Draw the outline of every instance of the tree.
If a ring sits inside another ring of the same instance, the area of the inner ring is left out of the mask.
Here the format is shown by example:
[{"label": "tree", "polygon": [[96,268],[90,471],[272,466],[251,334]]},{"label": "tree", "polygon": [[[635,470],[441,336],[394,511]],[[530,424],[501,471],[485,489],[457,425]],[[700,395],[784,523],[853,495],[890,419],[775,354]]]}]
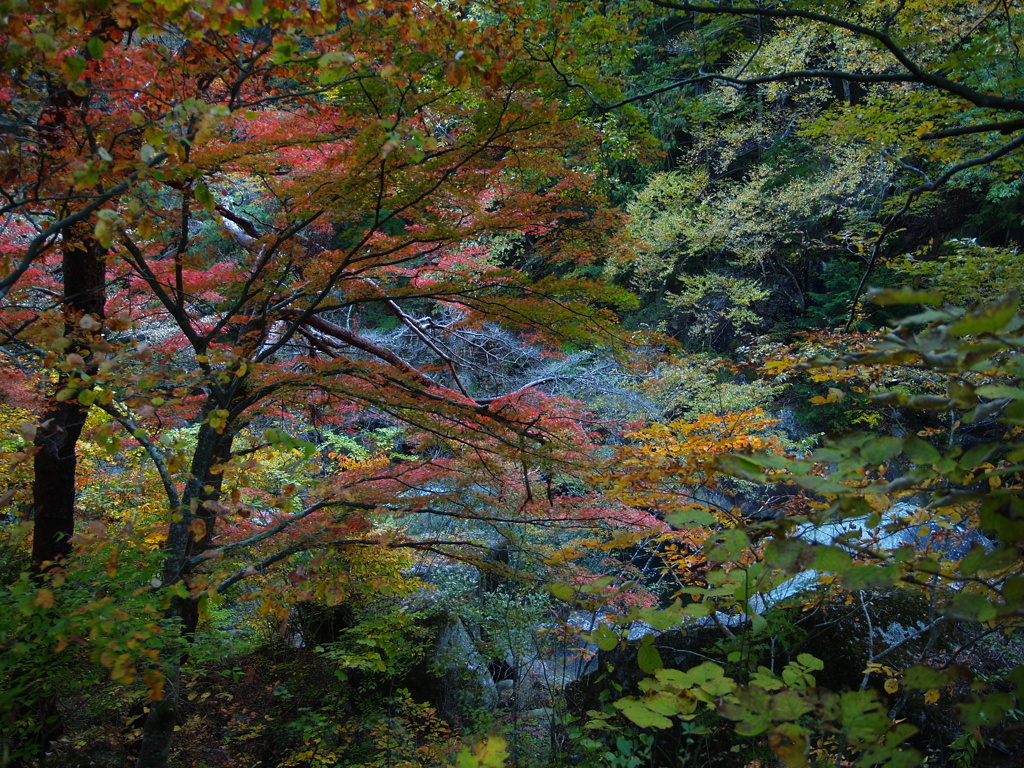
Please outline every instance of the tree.
[{"label": "tree", "polygon": [[[37,428],[37,482],[55,432],[66,477],[74,479],[74,448],[89,409],[107,413],[91,434],[112,455],[135,442],[145,450],[166,496],[161,571],[124,574],[167,604],[159,665],[144,670],[153,698],[138,765],[164,765],[175,723],[183,647],[175,638],[193,638],[205,597],[300,556],[302,579],[333,551],[367,547],[431,549],[462,557],[480,542],[373,534],[372,514],[428,513],[512,524],[536,518],[569,523],[573,503],[555,495],[550,478],[570,470],[588,441],[572,412],[542,393],[524,368],[513,391],[484,391],[474,384],[473,361],[457,354],[459,340],[504,324],[525,344],[584,345],[608,338],[625,293],[572,278],[540,278],[504,265],[491,244],[503,232],[528,235],[535,255],[569,261],[589,259],[601,236],[583,160],[592,135],[557,108],[552,83],[528,53],[557,41],[557,19],[544,24],[511,4],[491,23],[435,5],[410,3],[253,3],[222,8],[115,6],[99,17],[72,3],[9,17],[5,98],[15,149],[5,170],[8,225],[16,241],[2,278],[8,339],[41,383],[61,371],[49,409],[68,413],[69,427],[48,416]],[[269,450],[313,450],[302,434],[325,427],[354,430],[366,415],[403,428],[403,458],[347,467],[308,489],[286,484],[272,499],[249,493],[247,480]],[[67,555],[75,495],[65,482],[54,515],[36,514],[39,564]],[[55,268],[50,251],[63,243],[61,311],[40,302],[29,278]],[[414,363],[369,326],[374,313],[388,315],[420,341]],[[46,110],[67,91],[70,107],[54,122]],[[117,675],[126,681],[142,668],[122,659]],[[90,282],[74,282],[74,270],[87,267]],[[38,140],[54,124],[61,141]]]},{"label": "tree", "polygon": [[[654,427],[639,435],[647,443],[625,449],[614,491],[633,503],[648,504],[684,529],[672,535],[689,546],[668,550],[668,561],[683,559],[690,569],[698,551],[712,567],[679,590],[695,602],[622,617],[625,625],[639,617],[655,627],[685,626],[718,611],[746,616],[730,630],[750,645],[768,631],[780,585],[803,584],[796,598],[803,611],[819,600],[832,609],[828,623],[837,623],[837,611],[857,595],[915,596],[930,607],[924,622],[911,634],[889,639],[879,655],[870,657],[859,686],[833,691],[803,676],[811,670],[833,671],[834,660],[801,654],[778,675],[765,667],[727,670],[707,662],[687,670],[670,670],[651,642],[640,646],[639,667],[649,677],[639,685],[644,694],[617,701],[614,706],[639,727],[661,729],[699,717],[701,703],[734,723],[737,734],[766,737],[771,749],[784,765],[807,766],[815,728],[823,725],[836,758],[856,760],[855,765],[916,765],[922,757],[903,742],[917,730],[899,718],[911,708],[928,711],[951,694],[956,681],[969,681],[971,693],[954,708],[968,735],[997,725],[1020,699],[1021,666],[1011,662],[998,676],[972,669],[964,656],[986,637],[1019,634],[1021,605],[1021,425],[1024,403],[1019,364],[1021,318],[1016,296],[968,310],[941,305],[940,295],[890,290],[873,297],[887,304],[927,302],[931,306],[864,348],[811,362],[870,382],[874,402],[953,418],[950,431],[934,428],[894,435],[850,431],[830,439],[808,456],[785,456],[741,433],[728,435],[716,460],[703,464],[678,452],[680,432],[697,433],[708,421]],[[785,499],[766,516],[744,519],[737,507],[712,515],[706,500],[687,501],[695,481],[732,488],[737,481],[791,484]],[[920,651],[898,663],[896,651],[920,640]],[[869,676],[883,673],[880,691],[871,690]],[[952,436],[956,430],[971,430],[961,445]],[[955,627],[954,641],[944,648],[943,635]],[[710,451],[694,445],[698,458]],[[921,383],[940,386],[934,394]],[[810,582],[825,588],[807,592]],[[606,714],[594,724],[605,728]],[[904,366],[911,375],[895,375]]]},{"label": "tree", "polygon": [[[40,202],[40,182],[76,153],[76,124],[88,109],[88,91],[72,78],[71,84],[62,77],[46,81],[46,87],[29,95],[19,88],[5,89],[11,144],[5,161],[6,229],[17,231],[19,225],[36,227],[35,237],[28,236],[24,255],[10,255],[0,286],[5,295],[35,263],[35,253],[57,244],[64,257],[61,265],[65,335],[71,342],[70,353],[89,352],[75,340],[79,321],[87,331],[101,326],[104,310],[105,276],[105,248],[98,242],[88,222],[75,215],[76,203],[57,195]],[[36,435],[34,501],[35,534],[33,544],[33,563],[39,567],[69,554],[72,531],[76,446],[88,408],[74,401],[58,401],[48,407]],[[8,81],[45,77],[45,68],[17,42],[18,32],[25,33],[29,28],[19,16],[11,26],[14,34],[5,41],[13,70],[6,73]],[[108,17],[103,17],[91,32],[97,40],[120,39],[124,32]],[[62,63],[71,68],[85,69],[93,55],[85,49],[67,55]],[[39,49],[44,55],[54,41],[45,31],[34,29],[31,49]],[[64,223],[55,227],[40,223],[49,217]]]},{"label": "tree", "polygon": [[[668,66],[657,68],[661,82],[637,81],[640,86],[620,100],[600,99],[585,71],[563,72],[566,82],[588,95],[595,110],[608,111],[677,93],[692,95],[716,87],[733,91],[752,108],[766,93],[789,87],[791,102],[807,101],[831,104],[822,112],[803,116],[797,122],[801,134],[814,141],[842,140],[856,147],[866,147],[905,177],[877,235],[866,252],[862,278],[852,298],[849,322],[853,321],[869,277],[879,261],[883,244],[897,231],[905,214],[951,183],[983,184],[993,205],[1010,194],[1020,168],[1024,103],[1016,96],[1021,32],[1021,17],[1015,5],[998,2],[972,4],[892,2],[848,4],[825,2],[743,5],[652,0],[653,9],[672,14],[661,26],[678,31],[675,44],[666,46]],[[701,132],[699,126],[713,124],[701,99],[681,99],[673,105],[691,131]],[[800,107],[789,106],[787,114],[800,115]]]},{"label": "tree", "polygon": [[[649,42],[633,44],[641,61],[623,97],[615,98],[599,87],[601,75],[581,67],[559,71],[567,84],[601,114],[648,103],[651,124],[663,124],[672,162],[686,156],[709,169],[716,185],[736,185],[737,193],[715,201],[708,216],[727,225],[721,240],[740,262],[765,243],[777,242],[781,249],[768,264],[802,308],[808,291],[818,290],[805,275],[808,254],[850,249],[854,263],[863,260],[859,280],[851,285],[847,329],[854,323],[869,277],[907,220],[955,199],[948,187],[958,186],[956,198],[970,197],[969,209],[1009,210],[1016,201],[1022,106],[1016,87],[1021,32],[1018,9],[1005,3],[956,4],[952,3],[872,2],[851,7],[841,3],[685,3],[657,0],[637,12]],[[817,238],[822,218],[835,215],[834,196],[857,175],[880,177],[874,190],[858,183],[857,194],[841,193],[838,210],[853,205],[853,241],[846,225],[843,242]],[[738,210],[739,231],[730,226],[745,193],[755,193],[779,200],[777,210],[768,206],[767,217],[779,216],[784,229],[798,229],[800,240],[765,231],[762,213],[749,222]],[[1019,235],[1016,218],[1000,214],[1008,231]],[[938,234],[949,237],[943,225],[952,217],[936,215]],[[821,189],[814,191],[808,177],[822,179]],[[802,210],[823,209],[806,221]],[[864,225],[878,219],[877,231]],[[797,221],[782,212],[792,208]]]}]

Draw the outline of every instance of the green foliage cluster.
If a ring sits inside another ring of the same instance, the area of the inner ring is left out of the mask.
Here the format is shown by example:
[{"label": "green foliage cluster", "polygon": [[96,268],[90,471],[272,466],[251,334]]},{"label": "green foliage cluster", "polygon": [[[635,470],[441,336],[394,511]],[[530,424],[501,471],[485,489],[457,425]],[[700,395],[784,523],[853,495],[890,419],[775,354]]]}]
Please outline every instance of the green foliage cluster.
[{"label": "green foliage cluster", "polygon": [[[148,546],[140,533],[129,530],[112,530],[97,520],[83,537],[93,545],[68,564],[67,569],[44,580],[34,579],[26,570],[5,581],[0,594],[6,608],[0,615],[0,708],[5,720],[0,749],[5,761],[30,763],[62,729],[61,705],[69,698],[96,696],[99,707],[106,705],[102,692],[112,684],[126,686],[138,681],[156,685],[159,678],[155,663],[160,653],[172,653],[181,648],[167,635],[158,604],[121,577],[123,573],[152,568],[159,555]],[[27,527],[19,525],[0,528],[0,547],[6,556],[21,559]]]},{"label": "green foliage cluster", "polygon": [[765,381],[748,381],[736,372],[731,364],[721,359],[707,358],[695,355],[671,359],[661,364],[654,374],[641,382],[640,389],[656,406],[655,419],[662,421],[683,417],[691,420],[702,414],[722,414],[770,407],[785,388]]},{"label": "green foliage cluster", "polygon": [[890,265],[903,279],[909,287],[939,294],[946,303],[965,307],[975,302],[989,303],[1019,289],[1024,283],[1024,258],[1016,247],[1000,247],[981,245],[974,239],[954,239],[944,242],[936,254],[930,249],[891,260]]}]

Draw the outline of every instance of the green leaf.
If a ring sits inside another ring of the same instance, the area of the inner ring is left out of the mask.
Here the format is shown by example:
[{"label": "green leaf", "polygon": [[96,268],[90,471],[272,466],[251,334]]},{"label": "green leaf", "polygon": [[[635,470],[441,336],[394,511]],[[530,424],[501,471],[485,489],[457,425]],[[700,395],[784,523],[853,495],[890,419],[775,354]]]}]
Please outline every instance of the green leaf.
[{"label": "green leaf", "polygon": [[937,292],[920,291],[903,288],[901,289],[874,289],[867,291],[866,299],[881,306],[887,306],[913,304],[921,304],[937,306],[943,303],[943,296]]},{"label": "green leaf", "polygon": [[649,695],[644,698],[643,702],[646,707],[656,713],[669,717],[676,715],[687,715],[696,709],[696,702],[692,700],[680,699],[675,693],[654,688],[654,696]]},{"label": "green leaf", "polygon": [[702,603],[693,603],[685,607],[682,612],[684,616],[694,619],[704,618],[711,614],[712,610],[712,606],[710,604],[701,602]]},{"label": "green leaf", "polygon": [[1004,328],[1015,316],[1019,302],[1018,294],[1012,294],[997,301],[969,312],[961,319],[949,327],[949,333],[956,336],[973,335],[995,332]]},{"label": "green leaf", "polygon": [[823,494],[841,494],[849,491],[850,487],[829,478],[825,478],[814,475],[800,475],[793,478],[794,482],[804,488],[813,492]]},{"label": "green leaf", "polygon": [[279,37],[274,44],[271,59],[275,64],[281,64],[286,62],[294,56],[299,50],[298,43],[294,40],[284,37]]},{"label": "green leaf", "polygon": [[760,465],[748,456],[737,455],[719,457],[715,464],[716,468],[725,473],[754,482],[764,482],[764,471]]},{"label": "green leaf", "polygon": [[852,559],[849,553],[841,547],[833,545],[814,546],[814,561],[813,568],[817,570],[831,572],[835,573],[844,571],[852,565]]},{"label": "green leaf", "polygon": [[1005,544],[1019,544],[1024,543],[1024,501],[1012,492],[1008,495],[1004,493],[993,492],[983,501],[979,514],[980,528],[994,531],[998,539]]},{"label": "green leaf", "polygon": [[614,702],[614,706],[622,711],[625,716],[640,728],[654,728],[664,729],[672,727],[672,721],[644,705],[642,701],[635,698],[626,698]]},{"label": "green leaf", "polygon": [[942,671],[924,665],[915,665],[904,672],[903,683],[906,687],[919,690],[940,689],[947,685],[955,674],[952,670]]},{"label": "green leaf", "polygon": [[1009,398],[1017,400],[1024,399],[1024,389],[1012,386],[991,384],[978,387],[975,391],[977,395],[988,398]]},{"label": "green leaf", "polygon": [[741,558],[749,546],[749,540],[746,533],[739,529],[728,529],[717,533],[708,539],[705,545],[706,558],[712,562],[725,562],[737,560]]},{"label": "green leaf", "polygon": [[591,639],[602,651],[609,651],[613,650],[618,646],[619,640],[618,636],[605,624],[601,624],[591,635]]},{"label": "green leaf", "polygon": [[1018,562],[1019,555],[1016,547],[1001,546],[989,551],[978,543],[973,543],[967,554],[963,557],[958,566],[960,571],[964,576],[971,577],[981,574],[987,574],[996,573],[1012,567]]},{"label": "green leaf", "polygon": [[735,731],[742,736],[756,736],[767,730],[771,724],[769,709],[770,694],[759,686],[752,686],[738,691],[734,699],[723,702],[719,709],[720,714],[724,717],[735,722]]},{"label": "green leaf", "polygon": [[48,56],[54,56],[57,52],[57,45],[53,36],[47,33],[39,33],[34,35],[34,41],[39,50]]},{"label": "green leaf", "polygon": [[930,395],[916,395],[909,398],[906,403],[908,407],[919,410],[940,410],[947,409],[954,405],[953,401],[949,398],[944,396]]},{"label": "green leaf", "polygon": [[751,675],[750,680],[751,685],[755,685],[769,691],[774,691],[783,688],[784,684],[771,670],[763,666],[759,666],[757,671]]},{"label": "green leaf", "polygon": [[708,679],[700,684],[700,689],[715,699],[731,694],[735,690],[736,686],[732,678],[722,676],[718,676]]},{"label": "green leaf", "polygon": [[774,720],[795,721],[814,708],[798,690],[784,690],[772,696],[769,704],[771,716]]},{"label": "green leaf", "polygon": [[194,189],[195,198],[203,207],[206,211],[211,212],[216,208],[216,203],[213,196],[207,186],[202,183],[197,183]]},{"label": "green leaf", "polygon": [[1024,576],[1017,575],[1007,579],[1002,588],[1001,593],[1008,610],[1019,614],[1024,612]]},{"label": "green leaf", "polygon": [[902,318],[899,321],[901,325],[917,325],[926,324],[938,321],[948,322],[955,319],[958,315],[947,310],[943,309],[930,309],[913,315]]},{"label": "green leaf", "polygon": [[799,653],[796,661],[809,670],[823,670],[825,666],[823,661],[809,653]]},{"label": "green leaf", "polygon": [[939,460],[941,455],[936,448],[917,436],[911,435],[903,439],[903,451],[907,458],[916,464],[930,466]]},{"label": "green leaf", "polygon": [[974,469],[987,462],[998,450],[998,446],[993,444],[981,444],[973,447],[959,459],[958,464],[965,469]]},{"label": "green leaf", "polygon": [[643,672],[647,674],[652,674],[659,669],[663,668],[664,664],[657,648],[652,645],[641,645],[638,651],[638,665]]},{"label": "green leaf", "polygon": [[102,58],[105,52],[106,48],[105,42],[100,37],[93,37],[88,42],[86,47],[90,56],[94,59],[98,59]]},{"label": "green leaf", "polygon": [[1008,711],[1015,705],[1015,700],[1010,694],[1002,692],[991,692],[983,699],[975,697],[969,702],[958,705],[964,725],[969,729],[994,726],[1000,722]]},{"label": "green leaf", "polygon": [[890,587],[896,584],[900,575],[898,567],[894,565],[890,566],[866,565],[862,566],[855,566],[844,571],[841,575],[842,584],[844,588],[851,590],[877,589]]},{"label": "green leaf", "polygon": [[792,573],[796,572],[801,564],[811,552],[814,546],[802,540],[794,539],[775,538],[771,540],[764,550],[764,561],[769,566]]},{"label": "green leaf", "polygon": [[861,447],[861,454],[867,462],[874,464],[881,464],[897,455],[901,452],[903,446],[903,442],[900,438],[889,436],[882,436],[870,441]]},{"label": "green leaf", "polygon": [[885,710],[874,691],[865,690],[842,691],[839,700],[839,718],[849,738],[869,743],[875,741],[889,730],[891,723]]},{"label": "green leaf", "polygon": [[686,671],[687,676],[695,683],[700,684],[714,679],[723,678],[725,670],[715,662],[706,661]]},{"label": "green leaf", "polygon": [[69,55],[64,58],[62,62],[62,69],[68,80],[76,80],[87,69],[87,62],[82,58],[77,56]]},{"label": "green leaf", "polygon": [[690,688],[692,684],[685,672],[677,669],[663,669],[655,671],[655,677],[659,683],[666,687],[671,687],[680,690],[684,690]]},{"label": "green leaf", "polygon": [[758,635],[768,628],[768,622],[766,618],[758,613],[752,613],[750,616],[751,622],[750,631],[752,635]]},{"label": "green leaf", "polygon": [[955,596],[948,607],[946,612],[950,617],[971,621],[986,622],[995,618],[997,613],[995,605],[985,596],[975,593],[960,593]]},{"label": "green leaf", "polygon": [[552,596],[559,600],[567,602],[572,601],[575,596],[575,589],[570,585],[566,583],[549,583],[547,587]]},{"label": "green leaf", "polygon": [[676,600],[672,605],[664,609],[654,608],[646,608],[639,611],[637,615],[637,619],[644,622],[652,627],[656,630],[662,631],[679,626],[684,616],[680,601]]}]

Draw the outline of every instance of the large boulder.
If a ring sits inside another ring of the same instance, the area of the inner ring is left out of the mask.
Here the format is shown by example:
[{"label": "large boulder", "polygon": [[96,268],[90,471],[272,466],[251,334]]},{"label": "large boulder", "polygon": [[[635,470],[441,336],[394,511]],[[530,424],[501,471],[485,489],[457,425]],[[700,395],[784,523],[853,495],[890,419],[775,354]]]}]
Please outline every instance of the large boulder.
[{"label": "large boulder", "polygon": [[437,638],[427,669],[419,669],[410,674],[407,681],[414,697],[422,697],[431,701],[445,719],[458,726],[470,725],[481,713],[493,710],[498,702],[498,689],[491,675],[486,662],[477,650],[462,621],[458,617],[442,616],[438,618]]}]

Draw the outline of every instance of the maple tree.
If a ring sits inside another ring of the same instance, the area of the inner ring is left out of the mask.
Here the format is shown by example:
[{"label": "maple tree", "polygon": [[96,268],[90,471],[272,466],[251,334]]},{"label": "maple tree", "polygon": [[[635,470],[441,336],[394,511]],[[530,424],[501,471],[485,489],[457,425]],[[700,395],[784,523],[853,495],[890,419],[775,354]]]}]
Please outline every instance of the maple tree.
[{"label": "maple tree", "polygon": [[[493,23],[445,6],[410,2],[114,5],[99,11],[72,2],[12,9],[6,20],[2,98],[12,147],[5,160],[4,330],[36,390],[25,397],[43,410],[15,462],[34,461],[34,564],[50,571],[37,603],[44,609],[67,576],[53,565],[84,554],[92,539],[73,537],[78,445],[88,418],[90,443],[113,461],[127,449],[143,451],[164,496],[161,514],[144,525],[146,541],[159,543],[163,561],[157,573],[113,551],[108,568],[165,604],[159,657],[118,656],[112,672],[124,682],[143,672],[152,699],[138,765],[165,764],[176,718],[182,648],[173,637],[193,637],[204,598],[307,551],[320,552],[293,573],[298,584],[343,548],[430,549],[465,558],[480,542],[388,533],[373,524],[374,512],[392,517],[418,512],[488,521],[571,523],[573,504],[553,494],[550,478],[580,462],[589,440],[566,404],[545,396],[531,368],[510,369],[508,390],[495,390],[467,349],[504,324],[522,345],[584,345],[608,338],[626,293],[571,277],[530,277],[490,245],[507,234],[529,237],[532,255],[569,264],[594,258],[605,225],[590,191],[595,181],[580,162],[594,134],[560,110],[552,81],[530,51],[559,56],[557,26],[508,3]],[[262,467],[281,452],[312,458],[317,450],[303,435],[322,428],[356,432],[368,414],[400,427],[407,450],[306,475],[251,488]],[[383,314],[415,340],[402,346],[369,324]],[[339,601],[345,589],[320,586]]]}]

